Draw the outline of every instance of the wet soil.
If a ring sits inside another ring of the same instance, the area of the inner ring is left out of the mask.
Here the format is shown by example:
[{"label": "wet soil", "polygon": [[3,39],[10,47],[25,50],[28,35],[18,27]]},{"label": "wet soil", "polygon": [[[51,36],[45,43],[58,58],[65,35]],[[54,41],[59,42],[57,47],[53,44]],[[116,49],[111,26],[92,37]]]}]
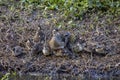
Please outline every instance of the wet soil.
[{"label": "wet soil", "polygon": [[[114,76],[119,77],[120,75],[120,16],[110,15],[111,14],[91,13],[85,14],[83,20],[73,20],[65,18],[64,17],[61,12],[51,11],[46,11],[45,15],[43,10],[33,10],[32,12],[16,9],[12,11],[7,8],[9,7],[4,6],[0,6],[0,72],[16,72],[24,74],[35,73],[39,73],[51,75],[62,74],[67,74],[76,76],[82,74],[84,74],[84,76],[89,77],[94,79],[103,78],[110,78]],[[44,31],[45,35],[47,36],[47,40],[50,40],[52,33],[51,35],[52,30],[58,27],[60,27],[61,32],[62,31],[69,31],[71,34],[76,36],[76,42],[79,42],[83,40],[87,42],[90,49],[95,47],[91,44],[93,43],[106,44],[105,48],[106,50],[109,45],[107,52],[103,55],[100,53],[92,52],[91,50],[79,52],[80,53],[75,53],[74,52],[75,56],[74,58],[66,57],[58,57],[54,55],[49,56],[45,56],[41,53],[35,55],[31,57],[28,50],[26,48],[25,43],[29,38],[33,37],[39,25],[41,26]],[[21,55],[16,57],[11,54],[10,48],[12,48],[17,45],[24,47],[25,53]],[[9,36],[11,37],[6,37],[6,36],[9,31],[10,30],[14,30],[12,31],[13,33]],[[108,54],[110,53],[114,53],[116,54],[106,56],[106,53]]]}]

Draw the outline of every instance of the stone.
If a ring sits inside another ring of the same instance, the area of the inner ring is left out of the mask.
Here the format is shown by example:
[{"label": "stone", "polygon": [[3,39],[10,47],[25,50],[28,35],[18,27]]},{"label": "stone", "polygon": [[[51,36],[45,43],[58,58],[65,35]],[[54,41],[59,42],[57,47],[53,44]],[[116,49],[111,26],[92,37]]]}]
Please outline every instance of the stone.
[{"label": "stone", "polygon": [[11,50],[12,52],[13,57],[14,56],[18,56],[24,53],[23,48],[20,46],[16,46]]}]

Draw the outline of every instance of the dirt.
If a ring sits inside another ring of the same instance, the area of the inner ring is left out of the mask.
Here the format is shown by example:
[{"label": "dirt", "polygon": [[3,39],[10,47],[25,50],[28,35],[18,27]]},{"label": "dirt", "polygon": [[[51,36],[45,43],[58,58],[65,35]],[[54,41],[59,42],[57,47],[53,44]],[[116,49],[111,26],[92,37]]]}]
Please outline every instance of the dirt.
[{"label": "dirt", "polygon": [[[120,22],[120,15],[116,16],[108,14],[95,13],[91,13],[85,14],[83,20],[71,20],[64,18],[63,14],[55,11],[49,11],[45,12],[48,14],[44,14],[42,10],[37,10],[30,12],[22,10],[17,9],[12,11],[8,9],[9,8],[5,6],[1,6],[0,9],[0,61],[0,71],[3,72],[19,72],[27,74],[28,73],[33,72],[45,74],[64,74],[77,75],[82,74],[89,75],[92,77],[96,77],[92,75],[105,77],[108,76],[119,76],[120,74]],[[59,26],[61,31],[68,31],[73,35],[75,35],[76,41],[77,42],[86,41],[87,45],[88,50],[90,47],[90,51],[83,51],[78,53],[74,53],[75,57],[74,58],[66,57],[58,57],[54,55],[49,56],[45,56],[41,53],[40,53],[36,55],[31,58],[29,52],[26,48],[25,43],[29,38],[33,37],[39,25],[42,26],[42,30],[43,29],[48,41],[49,41],[52,35],[51,33],[53,29],[57,28]],[[12,55],[10,49],[16,46],[18,45],[24,48],[25,52],[25,53],[21,55],[16,57]],[[93,49],[97,48],[91,44],[95,43],[96,46],[98,42],[100,45],[104,44],[104,45],[105,53],[100,52],[92,52],[92,48]],[[11,35],[7,37],[5,36],[10,34],[8,30],[14,30],[10,32],[12,32],[12,37]],[[112,55],[105,55],[108,54],[112,54],[110,53],[115,53]]]}]

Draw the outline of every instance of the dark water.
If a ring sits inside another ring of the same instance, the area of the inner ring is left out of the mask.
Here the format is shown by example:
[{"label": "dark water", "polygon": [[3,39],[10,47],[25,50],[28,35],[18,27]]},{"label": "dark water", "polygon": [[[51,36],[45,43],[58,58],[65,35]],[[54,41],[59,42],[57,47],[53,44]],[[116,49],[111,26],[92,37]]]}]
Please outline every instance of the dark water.
[{"label": "dark water", "polygon": [[[104,75],[105,76],[95,74],[93,75],[84,74],[75,76],[75,75],[61,74],[51,74],[53,75],[45,74],[34,73],[30,73],[28,74],[22,74],[10,75],[12,74],[9,75],[8,80],[120,80],[120,76],[106,76]],[[3,75],[4,74],[0,73],[0,80],[2,80]],[[3,79],[6,80],[7,80],[7,79]]]}]

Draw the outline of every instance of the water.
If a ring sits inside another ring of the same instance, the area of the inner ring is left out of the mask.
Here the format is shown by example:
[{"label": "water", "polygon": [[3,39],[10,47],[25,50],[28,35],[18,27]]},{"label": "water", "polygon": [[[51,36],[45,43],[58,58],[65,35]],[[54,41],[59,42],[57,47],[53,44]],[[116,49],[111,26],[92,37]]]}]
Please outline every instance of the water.
[{"label": "water", "polygon": [[[98,74],[94,75],[96,74],[93,75],[83,74],[75,76],[76,75],[72,76],[74,75],[64,74],[51,74],[53,75],[47,74],[34,73],[24,74],[15,74],[17,75],[10,74],[10,76],[7,72],[7,75],[5,79],[2,80],[4,80],[7,80],[8,77],[8,80],[116,80],[120,80],[120,76],[114,76],[116,77],[110,76],[112,77],[108,76],[103,75],[105,76],[96,75]],[[0,80],[3,78],[3,73],[0,73]]]}]

